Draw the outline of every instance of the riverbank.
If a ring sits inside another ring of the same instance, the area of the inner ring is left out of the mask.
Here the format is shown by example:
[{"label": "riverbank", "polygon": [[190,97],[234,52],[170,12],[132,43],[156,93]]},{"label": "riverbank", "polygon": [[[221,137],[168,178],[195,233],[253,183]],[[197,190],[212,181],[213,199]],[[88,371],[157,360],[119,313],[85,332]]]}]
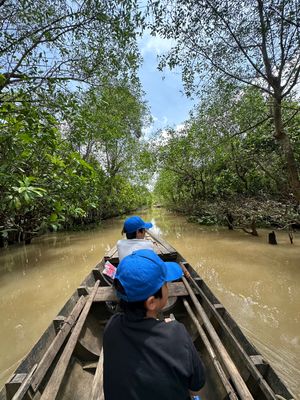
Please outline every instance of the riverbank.
[{"label": "riverbank", "polygon": [[300,229],[300,207],[297,203],[244,197],[232,197],[228,199],[219,199],[215,201],[199,201],[198,203],[184,209],[175,207],[174,211],[180,212],[187,216],[189,222],[193,222],[202,225],[215,225],[226,226],[230,229],[240,229],[255,236],[259,234],[257,230],[262,228],[281,231],[282,230],[289,232]]}]

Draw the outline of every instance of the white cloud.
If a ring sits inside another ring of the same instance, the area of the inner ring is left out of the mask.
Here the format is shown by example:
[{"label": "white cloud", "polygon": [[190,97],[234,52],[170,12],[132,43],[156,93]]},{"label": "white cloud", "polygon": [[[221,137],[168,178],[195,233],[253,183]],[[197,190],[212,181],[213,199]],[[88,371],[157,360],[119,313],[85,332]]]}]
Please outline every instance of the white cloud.
[{"label": "white cloud", "polygon": [[153,53],[156,55],[161,55],[166,52],[170,50],[172,46],[174,46],[176,42],[172,39],[165,39],[159,36],[152,36],[149,31],[146,31],[140,41],[140,47],[141,53],[143,56],[147,53]]},{"label": "white cloud", "polygon": [[155,129],[152,123],[150,126],[144,127],[142,129],[142,134],[145,140],[146,140],[150,139],[153,134],[155,133]]},{"label": "white cloud", "polygon": [[176,132],[180,132],[184,130],[185,130],[186,126],[183,122],[182,124],[180,124],[176,125],[175,130]]},{"label": "white cloud", "polygon": [[152,116],[152,120],[153,122],[149,125],[145,127],[142,128],[142,133],[144,137],[146,140],[150,138],[159,130],[166,126],[168,124],[169,120],[166,116],[163,116],[161,120],[157,117],[153,115]]},{"label": "white cloud", "polygon": [[171,136],[169,131],[164,129],[165,130],[161,130],[160,135],[161,138],[164,139],[169,139]]}]

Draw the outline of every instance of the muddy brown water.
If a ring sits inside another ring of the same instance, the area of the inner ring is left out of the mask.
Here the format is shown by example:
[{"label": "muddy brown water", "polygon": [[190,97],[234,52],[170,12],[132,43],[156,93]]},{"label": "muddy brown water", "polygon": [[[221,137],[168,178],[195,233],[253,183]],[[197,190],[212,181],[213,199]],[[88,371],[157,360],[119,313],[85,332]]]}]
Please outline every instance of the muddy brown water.
[{"label": "muddy brown water", "polygon": [[[160,234],[168,241],[189,261],[236,320],[246,335],[273,366],[296,397],[300,398],[300,233],[295,233],[293,246],[291,245],[287,234],[283,232],[277,233],[278,246],[267,245],[267,230],[259,230],[260,236],[256,238],[239,231],[229,231],[225,228],[215,227],[206,227],[187,222],[185,218],[161,209],[154,209],[140,215],[154,224],[153,231]],[[118,218],[104,222],[102,227],[91,231],[64,233],[53,233],[34,240],[30,246],[14,246],[0,250],[0,386],[2,386],[21,360],[31,348],[69,297],[96,263],[101,259],[105,251],[112,247],[121,236],[122,220]]]}]

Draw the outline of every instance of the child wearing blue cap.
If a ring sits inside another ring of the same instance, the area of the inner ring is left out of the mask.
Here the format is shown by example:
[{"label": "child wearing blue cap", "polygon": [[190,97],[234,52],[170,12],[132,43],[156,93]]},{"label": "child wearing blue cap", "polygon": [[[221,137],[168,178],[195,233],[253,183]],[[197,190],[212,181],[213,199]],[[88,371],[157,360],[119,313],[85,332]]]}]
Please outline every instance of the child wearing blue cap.
[{"label": "child wearing blue cap", "polygon": [[147,249],[154,250],[153,243],[149,240],[145,240],[145,230],[149,229],[153,226],[151,222],[145,222],[138,216],[132,216],[125,220],[122,232],[126,234],[126,239],[119,240],[117,243],[118,256],[120,261],[126,256],[130,254],[134,251],[141,249]]},{"label": "child wearing blue cap", "polygon": [[178,279],[182,276],[182,270],[177,263],[169,262],[163,262],[152,250],[138,250],[123,259],[117,269],[117,273],[114,282],[123,312],[114,315],[108,323],[105,329],[103,339],[104,362],[103,379],[105,400],[117,400],[121,399],[132,400],[187,400],[193,394],[204,386],[205,380],[204,367],[190,337],[183,324],[176,321],[167,322],[158,320],[157,316],[166,304],[168,297],[167,282]]}]

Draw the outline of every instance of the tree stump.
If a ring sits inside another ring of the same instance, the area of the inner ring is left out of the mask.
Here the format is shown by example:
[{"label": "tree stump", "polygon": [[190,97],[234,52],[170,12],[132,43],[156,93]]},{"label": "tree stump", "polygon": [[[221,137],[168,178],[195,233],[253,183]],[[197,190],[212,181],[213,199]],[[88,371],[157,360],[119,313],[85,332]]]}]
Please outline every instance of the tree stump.
[{"label": "tree stump", "polygon": [[234,219],[231,213],[229,212],[227,212],[226,215],[226,219],[228,227],[229,230],[233,230],[234,228],[233,224],[234,220]]},{"label": "tree stump", "polygon": [[276,245],[277,245],[276,235],[274,231],[273,230],[270,234],[269,232],[269,244]]}]

